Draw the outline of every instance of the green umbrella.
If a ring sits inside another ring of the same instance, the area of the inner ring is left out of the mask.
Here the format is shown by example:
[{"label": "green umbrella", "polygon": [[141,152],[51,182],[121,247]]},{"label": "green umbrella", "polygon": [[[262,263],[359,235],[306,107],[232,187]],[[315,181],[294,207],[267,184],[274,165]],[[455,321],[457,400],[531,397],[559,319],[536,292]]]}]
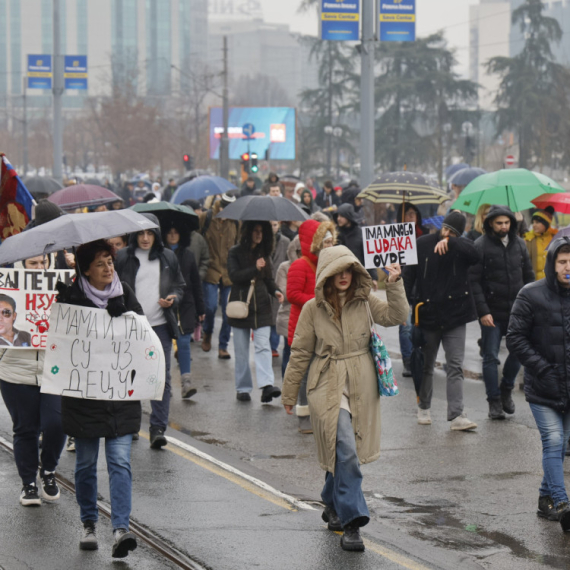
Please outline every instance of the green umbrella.
[{"label": "green umbrella", "polygon": [[481,175],[476,178],[465,187],[456,201],[452,204],[451,209],[456,209],[472,214],[476,214],[480,204],[505,205],[515,212],[536,207],[531,201],[544,193],[566,192],[561,186],[545,175],[523,169],[505,169]]},{"label": "green umbrella", "polygon": [[151,213],[156,215],[162,226],[166,222],[172,222],[181,228],[185,228],[191,231],[198,228],[199,224],[199,220],[198,216],[193,209],[187,206],[172,203],[164,201],[158,202],[138,203],[130,208],[139,213]]}]

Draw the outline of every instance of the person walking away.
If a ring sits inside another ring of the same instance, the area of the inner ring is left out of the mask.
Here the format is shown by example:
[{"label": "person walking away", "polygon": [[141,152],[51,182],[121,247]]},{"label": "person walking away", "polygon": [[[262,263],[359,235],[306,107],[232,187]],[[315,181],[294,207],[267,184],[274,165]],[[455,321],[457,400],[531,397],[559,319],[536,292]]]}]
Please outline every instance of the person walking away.
[{"label": "person walking away", "polygon": [[[171,392],[171,362],[172,342],[178,335],[178,321],[176,312],[183,297],[185,284],[176,255],[171,250],[164,247],[159,229],[141,231],[130,235],[129,246],[117,252],[116,270],[121,280],[126,282],[135,293],[150,324],[160,340],[165,354],[165,364],[166,370],[165,387],[162,399],[151,401],[150,432],[150,446],[154,449],[159,449],[168,443],[164,435],[168,424]],[[143,215],[160,227],[158,219],[152,213]]]},{"label": "person walking away", "polygon": [[[279,221],[272,221],[271,225],[274,237],[274,248],[271,257],[272,270],[273,274],[273,279],[276,280],[277,272],[280,265],[287,260],[287,251],[290,243],[289,239],[281,234],[280,229],[281,225]],[[273,321],[275,324],[271,326],[271,337],[270,335],[272,355],[275,358],[279,357],[278,349],[280,340],[280,336],[277,332],[276,326],[277,314],[281,305],[275,298],[271,298],[271,302],[273,317]]]},{"label": "person walking away", "polygon": [[[300,314],[304,305],[315,296],[315,282],[318,257],[323,249],[334,246],[336,239],[336,233],[334,223],[330,221],[320,222],[311,219],[302,223],[299,230],[299,237],[302,257],[291,264],[287,278],[287,297],[291,305],[288,332],[288,345],[292,345],[295,331]],[[302,380],[299,392],[299,397],[296,408],[299,424],[298,429],[301,434],[311,434],[312,430],[306,391],[307,377]]]},{"label": "person walking away", "polygon": [[282,378],[284,377],[286,368],[290,357],[290,346],[288,342],[288,330],[291,308],[291,304],[288,300],[285,293],[287,291],[288,273],[293,262],[301,257],[302,253],[298,235],[289,245],[287,251],[288,260],[283,262],[279,265],[275,281],[278,288],[284,295],[284,299],[279,308],[276,321],[276,330],[277,334],[284,337],[284,347],[282,357]]},{"label": "person walking away", "polygon": [[548,247],[559,230],[551,227],[553,216],[551,212],[546,210],[536,210],[532,216],[532,230],[528,231],[524,237],[531,261],[536,280],[544,279],[545,275],[545,267]]},{"label": "person walking away", "polygon": [[[55,478],[55,472],[66,440],[61,421],[61,396],[41,393],[41,382],[45,351],[0,348],[0,390],[4,402],[12,420],[14,457],[19,476],[22,481],[20,500],[22,506],[40,506],[42,501],[53,502],[60,498],[60,491]],[[15,264],[16,268],[22,267],[26,269],[47,269],[47,257],[38,256]],[[4,308],[0,312],[0,319],[11,319],[13,314],[12,309]],[[39,433],[43,434],[41,450],[39,448]]]},{"label": "person walking away", "polygon": [[570,363],[566,355],[570,349],[570,239],[566,237],[553,240],[547,255],[545,267],[545,277],[521,289],[512,308],[506,337],[508,350],[517,357],[524,367],[524,385],[525,397],[531,408],[542,442],[542,461],[544,474],[539,490],[537,516],[554,521],[558,520],[565,532],[570,531],[570,507],[564,479],[563,463],[570,433]]},{"label": "person walking away", "polygon": [[288,414],[292,414],[302,380],[308,370],[307,393],[320,467],[326,471],[325,484],[321,494],[325,507],[322,517],[332,531],[344,531],[340,544],[344,550],[363,551],[364,547],[359,528],[369,523],[369,513],[362,490],[362,475],[359,464],[369,463],[379,458],[381,416],[379,388],[375,365],[369,348],[371,320],[383,326],[394,326],[405,319],[409,309],[399,266],[387,266],[389,276],[386,283],[387,302],[382,301],[371,292],[372,283],[369,274],[350,250],[342,245],[322,250],[318,261],[315,298],[306,303],[300,316],[291,350],[291,357],[285,376],[282,401]]},{"label": "person walking away", "polygon": [[[104,438],[111,503],[111,517],[114,539],[112,550],[112,558],[124,558],[137,547],[136,537],[129,530],[132,495],[131,446],[133,434],[139,432],[142,414],[140,401],[110,401],[62,397],[62,422],[65,433],[75,438],[76,455],[75,476],[76,498],[79,506],[83,532],[80,544],[81,550],[94,550],[98,548],[96,529],[98,514],[97,466],[100,439]],[[103,239],[80,246],[77,250],[77,260],[76,279],[70,287],[59,283],[58,302],[94,308],[106,309],[111,317],[118,317],[128,311],[143,315],[142,308],[133,291],[125,281],[121,282],[114,268],[114,253],[112,247]],[[98,354],[97,358],[109,358],[104,354]]]},{"label": "person walking away", "polygon": [[191,337],[196,321],[201,322],[205,319],[205,310],[203,300],[202,285],[194,257],[188,246],[190,238],[188,232],[172,223],[163,228],[163,240],[176,255],[182,275],[186,284],[183,295],[177,309],[179,332],[177,340],[178,360],[181,376],[181,389],[182,399],[189,399],[198,391],[192,386],[191,363]]},{"label": "person walking away", "polygon": [[423,235],[417,241],[418,264],[404,267],[402,272],[408,301],[413,299],[412,313],[415,317],[413,307],[418,305],[416,326],[420,328],[426,343],[423,348],[424,364],[422,381],[419,394],[418,425],[428,425],[432,423],[430,412],[433,389],[433,378],[435,363],[440,344],[443,344],[447,366],[447,417],[452,431],[474,430],[478,425],[465,417],[463,401],[463,369],[466,335],[466,324],[477,319],[468,277],[469,268],[479,261],[479,255],[472,241],[462,236],[467,221],[461,212],[453,212],[444,219],[441,231],[436,234]]},{"label": "person walking away", "polygon": [[483,362],[483,376],[489,408],[489,418],[493,420],[505,420],[505,413],[514,415],[515,407],[512,395],[516,377],[520,369],[520,364],[515,354],[509,353],[504,365],[500,386],[498,377],[499,353],[501,340],[506,334],[512,306],[520,290],[524,285],[534,281],[534,274],[524,240],[517,236],[516,218],[507,206],[493,205],[484,223],[484,234],[474,242],[479,255],[479,262],[470,269],[469,275],[477,311],[481,326]]},{"label": "person walking away", "polygon": [[238,224],[231,220],[221,219],[216,217],[226,206],[236,201],[235,197],[223,194],[221,200],[215,202],[211,210],[201,213],[200,222],[201,233],[208,245],[210,256],[209,266],[203,283],[206,317],[203,323],[203,330],[202,351],[210,352],[216,312],[220,303],[223,320],[219,335],[218,358],[226,360],[232,358],[227,350],[230,338],[231,330],[226,314],[226,306],[231,287],[231,281],[228,274],[227,263],[229,251],[238,241]]},{"label": "person walking away", "polygon": [[275,386],[270,341],[270,333],[273,322],[270,297],[274,297],[281,303],[284,297],[275,284],[271,264],[271,256],[273,248],[273,232],[269,222],[244,222],[241,229],[240,242],[230,250],[228,257],[228,271],[232,284],[229,300],[246,302],[252,281],[254,288],[247,317],[243,319],[229,318],[228,321],[233,330],[235,357],[235,382],[238,401],[250,401],[253,387],[249,358],[250,335],[253,329],[257,386],[262,390],[261,403],[267,403],[281,395],[281,390]]}]

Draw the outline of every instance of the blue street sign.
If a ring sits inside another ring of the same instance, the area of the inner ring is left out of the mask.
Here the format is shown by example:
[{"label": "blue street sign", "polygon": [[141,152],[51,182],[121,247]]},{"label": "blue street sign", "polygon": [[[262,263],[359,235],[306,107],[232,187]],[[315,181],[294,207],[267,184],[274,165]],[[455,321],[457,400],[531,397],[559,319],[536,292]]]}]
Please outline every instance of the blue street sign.
[{"label": "blue street sign", "polygon": [[52,89],[52,78],[53,74],[52,65],[52,56],[48,54],[41,54],[39,55],[28,55],[28,67],[27,71],[28,83],[28,88],[33,89]]},{"label": "blue street sign", "polygon": [[255,132],[255,128],[253,124],[251,123],[247,123],[243,125],[242,130],[243,135],[245,135],[246,139],[247,140],[251,140]]},{"label": "blue street sign", "polygon": [[379,0],[380,4],[380,41],[415,41],[415,35],[416,13],[415,0]]},{"label": "blue street sign", "polygon": [[320,0],[319,38],[323,40],[352,41],[359,41],[360,0]]},{"label": "blue street sign", "polygon": [[64,59],[64,85],[65,89],[87,90],[88,86],[87,57],[82,55],[72,56],[66,55]]}]

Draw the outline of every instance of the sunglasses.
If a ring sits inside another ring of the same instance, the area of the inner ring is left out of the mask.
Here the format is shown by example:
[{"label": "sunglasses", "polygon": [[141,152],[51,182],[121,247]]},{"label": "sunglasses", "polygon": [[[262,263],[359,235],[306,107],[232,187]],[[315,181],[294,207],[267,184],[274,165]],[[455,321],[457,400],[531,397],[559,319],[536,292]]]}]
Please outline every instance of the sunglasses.
[{"label": "sunglasses", "polygon": [[8,318],[12,317],[13,313],[13,311],[9,309],[4,309],[0,311],[0,314],[4,317]]}]

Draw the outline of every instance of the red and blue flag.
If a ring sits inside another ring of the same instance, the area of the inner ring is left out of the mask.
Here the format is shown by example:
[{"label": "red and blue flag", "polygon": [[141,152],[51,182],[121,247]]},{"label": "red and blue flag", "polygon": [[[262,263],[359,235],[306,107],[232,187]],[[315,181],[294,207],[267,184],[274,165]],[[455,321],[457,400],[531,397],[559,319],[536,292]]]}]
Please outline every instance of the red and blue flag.
[{"label": "red and blue flag", "polygon": [[32,212],[33,198],[4,154],[0,152],[0,164],[1,168],[0,177],[0,240],[3,240],[22,231],[32,218]]}]

